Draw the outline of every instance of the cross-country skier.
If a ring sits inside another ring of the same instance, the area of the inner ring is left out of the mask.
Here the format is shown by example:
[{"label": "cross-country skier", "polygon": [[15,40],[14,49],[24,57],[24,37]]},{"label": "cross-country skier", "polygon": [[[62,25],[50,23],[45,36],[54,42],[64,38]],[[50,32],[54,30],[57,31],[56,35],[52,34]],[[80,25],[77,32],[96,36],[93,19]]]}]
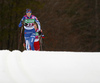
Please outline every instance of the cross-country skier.
[{"label": "cross-country skier", "polygon": [[39,32],[38,34],[39,31],[37,27],[37,24],[34,24],[35,32],[36,30],[36,35],[35,40],[33,46],[34,44],[34,48],[36,51],[40,51],[40,47],[39,40]]},{"label": "cross-country skier", "polygon": [[37,25],[37,23],[35,23],[34,26],[36,33],[36,35],[34,43],[34,47],[36,51],[40,51],[40,43],[42,42],[39,42],[39,40],[41,37],[44,38],[44,34],[42,33],[42,29],[40,32]]},{"label": "cross-country skier", "polygon": [[[19,24],[19,27],[22,27],[23,23],[24,22],[25,22],[24,25],[24,35],[26,46],[25,45],[26,49],[26,50],[30,50],[31,47],[31,50],[34,50],[34,46],[33,43],[34,45],[35,36],[36,36],[34,27],[34,23],[35,21],[37,23],[39,31],[40,30],[41,30],[40,22],[38,20],[36,16],[32,15],[31,16],[32,12],[31,9],[26,9],[26,15],[24,15]],[[34,22],[33,21],[34,19]]]},{"label": "cross-country skier", "polygon": [[[39,41],[40,37],[44,38],[44,34],[42,33],[42,29],[40,32],[37,25],[37,23],[34,23],[34,27],[36,32],[35,40],[33,46],[34,44],[34,48],[36,51],[40,51],[40,42]],[[24,42],[23,45],[23,46],[25,50],[25,46],[26,46]],[[31,49],[30,48],[30,50],[31,50]]]}]

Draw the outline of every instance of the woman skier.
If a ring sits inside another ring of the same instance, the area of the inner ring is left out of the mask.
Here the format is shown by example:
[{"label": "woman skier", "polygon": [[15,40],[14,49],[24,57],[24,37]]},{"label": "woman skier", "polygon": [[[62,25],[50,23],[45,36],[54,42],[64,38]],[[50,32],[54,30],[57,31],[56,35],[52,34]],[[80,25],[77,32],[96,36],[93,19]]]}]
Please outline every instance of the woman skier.
[{"label": "woman skier", "polygon": [[26,9],[26,15],[24,15],[19,24],[19,27],[22,27],[24,21],[24,35],[25,41],[26,47],[25,45],[26,49],[27,50],[31,50],[29,49],[34,50],[34,44],[33,46],[35,38],[36,35],[34,26],[34,22],[36,22],[38,26],[39,32],[41,29],[40,22],[38,20],[36,16],[32,15],[31,16],[32,12],[31,9]]}]

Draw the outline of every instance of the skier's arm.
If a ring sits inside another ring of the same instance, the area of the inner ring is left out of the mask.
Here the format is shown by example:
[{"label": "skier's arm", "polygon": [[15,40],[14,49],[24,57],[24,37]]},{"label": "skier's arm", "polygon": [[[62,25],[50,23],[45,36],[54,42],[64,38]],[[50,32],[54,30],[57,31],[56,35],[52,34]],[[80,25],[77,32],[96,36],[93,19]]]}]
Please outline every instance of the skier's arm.
[{"label": "skier's arm", "polygon": [[18,26],[21,27],[22,27],[23,23],[23,22],[25,19],[24,15],[20,22]]},{"label": "skier's arm", "polygon": [[39,32],[41,29],[40,22],[39,21],[36,16],[35,19],[35,20],[38,26]]}]

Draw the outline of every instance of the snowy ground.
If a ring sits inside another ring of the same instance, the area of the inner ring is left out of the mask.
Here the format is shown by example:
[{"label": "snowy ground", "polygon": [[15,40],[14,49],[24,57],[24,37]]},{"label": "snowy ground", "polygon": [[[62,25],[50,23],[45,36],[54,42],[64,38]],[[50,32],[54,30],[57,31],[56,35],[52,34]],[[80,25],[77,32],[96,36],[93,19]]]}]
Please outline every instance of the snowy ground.
[{"label": "snowy ground", "polygon": [[91,53],[73,52],[52,52],[54,51],[49,52],[41,51],[42,52],[34,51],[27,51],[21,52],[16,50],[11,52],[7,50],[4,50],[0,51],[0,83],[100,83],[100,53]]}]

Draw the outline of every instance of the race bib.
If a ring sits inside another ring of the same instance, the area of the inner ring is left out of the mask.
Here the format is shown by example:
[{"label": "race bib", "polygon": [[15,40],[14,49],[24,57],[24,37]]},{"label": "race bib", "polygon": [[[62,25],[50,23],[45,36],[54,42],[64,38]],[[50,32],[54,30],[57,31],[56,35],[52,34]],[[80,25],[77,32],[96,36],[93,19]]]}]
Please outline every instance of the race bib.
[{"label": "race bib", "polygon": [[36,34],[37,37],[39,35],[37,31]]},{"label": "race bib", "polygon": [[27,25],[24,25],[30,27],[34,25],[35,19],[25,19],[24,24],[27,23]]},{"label": "race bib", "polygon": [[28,23],[34,23],[35,21],[35,19],[25,19],[25,21],[23,22]]}]

